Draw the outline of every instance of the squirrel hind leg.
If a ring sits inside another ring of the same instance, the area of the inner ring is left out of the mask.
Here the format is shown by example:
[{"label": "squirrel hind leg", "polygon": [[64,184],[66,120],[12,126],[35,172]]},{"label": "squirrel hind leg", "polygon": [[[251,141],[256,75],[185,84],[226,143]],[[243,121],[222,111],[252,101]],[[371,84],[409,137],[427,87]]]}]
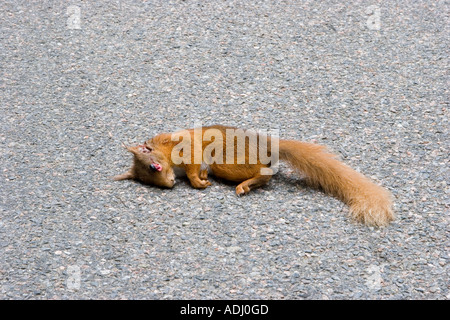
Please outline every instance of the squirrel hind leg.
[{"label": "squirrel hind leg", "polygon": [[249,193],[250,191],[251,190],[261,186],[267,183],[271,179],[272,175],[268,174],[258,174],[258,175],[242,182],[236,188],[236,194],[239,196]]}]

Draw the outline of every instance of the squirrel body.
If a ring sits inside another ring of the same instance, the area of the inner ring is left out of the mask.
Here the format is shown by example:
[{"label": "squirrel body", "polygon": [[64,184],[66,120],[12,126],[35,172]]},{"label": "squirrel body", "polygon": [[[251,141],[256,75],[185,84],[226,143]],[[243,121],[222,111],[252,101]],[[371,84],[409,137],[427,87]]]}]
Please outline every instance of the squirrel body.
[{"label": "squirrel body", "polygon": [[[174,133],[164,133],[151,138],[142,145],[134,147],[126,147],[134,156],[133,167],[127,172],[114,178],[115,180],[134,179],[146,184],[172,188],[175,182],[175,171],[180,169],[184,170],[193,188],[204,189],[211,185],[208,179],[208,173],[212,173],[214,176],[239,183],[236,188],[237,195],[243,195],[254,189],[267,183],[275,172],[278,159],[286,162],[296,170],[306,176],[306,180],[311,187],[320,188],[349,205],[352,218],[367,225],[376,226],[385,226],[394,219],[391,196],[388,191],[340,161],[323,146],[294,140],[284,140],[225,126],[217,125],[185,130]],[[256,148],[251,148],[251,143],[256,141]],[[238,144],[245,140],[244,148]],[[234,133],[230,139],[229,132]]]}]

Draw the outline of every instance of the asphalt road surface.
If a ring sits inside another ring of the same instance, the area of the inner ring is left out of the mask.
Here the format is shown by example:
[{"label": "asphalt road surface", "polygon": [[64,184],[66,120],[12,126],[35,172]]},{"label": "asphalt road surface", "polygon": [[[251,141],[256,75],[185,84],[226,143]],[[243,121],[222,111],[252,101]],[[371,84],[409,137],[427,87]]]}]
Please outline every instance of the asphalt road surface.
[{"label": "asphalt road surface", "polygon": [[[442,1],[359,1],[346,4],[339,1],[40,1],[1,1],[0,6],[0,109],[1,204],[0,221],[0,299],[449,299],[449,136],[448,107],[449,5]],[[388,228],[374,229],[350,221],[346,204],[308,186],[285,165],[267,186],[237,198],[233,184],[211,179],[213,185],[203,191],[192,189],[182,177],[172,190],[158,189],[130,181],[112,182],[111,177],[127,170],[132,160],[120,143],[140,143],[158,133],[191,127],[200,121],[203,125],[220,124],[263,130],[278,129],[281,137],[325,144],[345,162],[393,192],[397,218]]]}]

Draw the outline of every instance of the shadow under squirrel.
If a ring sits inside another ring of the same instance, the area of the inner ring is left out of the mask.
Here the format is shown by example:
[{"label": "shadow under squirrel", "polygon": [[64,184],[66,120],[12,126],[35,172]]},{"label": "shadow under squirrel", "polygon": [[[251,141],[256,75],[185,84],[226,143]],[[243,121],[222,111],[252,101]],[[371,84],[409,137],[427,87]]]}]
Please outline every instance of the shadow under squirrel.
[{"label": "shadow under squirrel", "polygon": [[[175,169],[183,168],[193,188],[203,189],[211,185],[207,178],[209,172],[217,177],[240,183],[236,188],[237,195],[242,195],[247,193],[251,190],[267,183],[271,178],[272,174],[262,174],[263,170],[270,173],[272,163],[262,164],[259,158],[256,163],[249,161],[251,155],[247,143],[245,143],[245,154],[239,163],[235,153],[233,163],[225,162],[226,144],[226,130],[235,128],[216,125],[201,128],[201,137],[208,129],[216,129],[222,134],[223,146],[223,152],[217,153],[225,161],[206,165],[203,153],[216,138],[211,141],[205,141],[201,139],[201,162],[195,161],[194,143],[191,142],[190,163],[174,163],[173,154],[183,157],[183,150],[173,152],[180,141],[172,141],[173,134],[169,133],[160,134],[147,141],[142,145],[132,147],[126,146],[126,149],[134,155],[133,164],[130,170],[113,178],[117,180],[134,179],[146,184],[171,188],[175,183]],[[387,226],[394,218],[390,193],[382,187],[377,185],[363,175],[336,159],[336,156],[326,151],[324,146],[292,140],[286,140],[278,139],[279,159],[288,163],[296,170],[306,176],[307,183],[314,188],[321,188],[326,192],[345,202],[350,208],[351,217],[355,220],[370,226]],[[195,141],[195,131],[200,129],[190,129],[184,131]],[[271,153],[272,140],[267,136],[268,154]],[[234,140],[235,152],[237,147],[237,136]],[[214,157],[217,150],[212,151]],[[259,140],[261,135],[257,134]]]}]

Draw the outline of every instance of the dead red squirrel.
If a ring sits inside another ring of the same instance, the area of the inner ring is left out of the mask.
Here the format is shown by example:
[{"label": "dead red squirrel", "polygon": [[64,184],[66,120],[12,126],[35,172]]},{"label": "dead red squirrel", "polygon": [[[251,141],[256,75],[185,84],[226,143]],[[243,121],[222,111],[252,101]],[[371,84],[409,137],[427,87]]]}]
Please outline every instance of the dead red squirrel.
[{"label": "dead red squirrel", "polygon": [[[376,226],[385,226],[394,219],[391,196],[388,191],[341,162],[323,146],[311,143],[273,138],[266,135],[248,133],[236,128],[216,125],[157,135],[142,145],[127,148],[134,156],[133,166],[129,171],[113,178],[117,180],[134,179],[146,184],[171,188],[175,183],[175,169],[183,168],[193,188],[203,189],[211,185],[207,178],[209,172],[217,177],[232,181],[239,182],[236,191],[237,195],[243,195],[254,189],[267,183],[275,172],[278,159],[285,161],[295,169],[304,174],[309,185],[319,188],[343,201],[349,205],[352,218],[367,225]],[[251,150],[251,143],[244,143],[244,150],[239,154],[239,140],[242,136],[245,142],[255,139],[257,149]],[[266,143],[264,151],[269,155],[269,162],[261,156],[262,142]],[[229,139],[229,133],[235,134]],[[183,136],[183,144],[179,141]]]}]

